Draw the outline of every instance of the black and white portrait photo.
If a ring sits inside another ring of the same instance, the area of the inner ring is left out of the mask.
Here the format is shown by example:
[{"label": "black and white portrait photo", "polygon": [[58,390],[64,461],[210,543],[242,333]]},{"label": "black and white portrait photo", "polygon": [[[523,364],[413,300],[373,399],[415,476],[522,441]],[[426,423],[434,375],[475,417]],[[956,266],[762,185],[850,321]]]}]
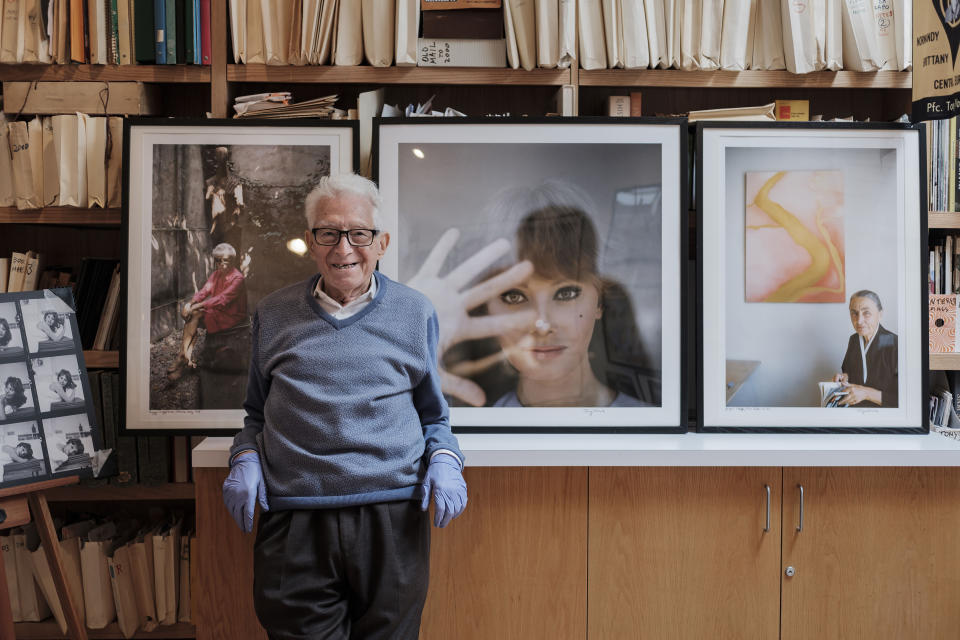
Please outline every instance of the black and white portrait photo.
[{"label": "black and white portrait photo", "polygon": [[130,293],[128,313],[128,357],[143,366],[130,367],[127,389],[128,428],[239,429],[249,365],[251,319],[257,304],[266,294],[312,275],[314,268],[302,239],[306,225],[302,203],[322,176],[353,169],[353,124],[335,127],[281,126],[180,125],[172,126],[146,125],[131,127],[129,160],[131,164],[129,205],[138,224],[130,224]]},{"label": "black and white portrait photo", "polygon": [[93,434],[86,412],[62,417],[45,418],[42,423],[52,473],[56,474],[70,472],[76,472],[94,468],[96,458]]},{"label": "black and white portrait photo", "polygon": [[75,411],[85,407],[85,400],[82,377],[76,354],[65,355],[32,358],[31,364],[37,389],[37,395],[41,413],[71,411]]},{"label": "black and white portrait photo", "polygon": [[678,127],[524,124],[383,124],[379,128],[379,179],[384,198],[385,223],[397,244],[381,263],[385,272],[428,296],[439,314],[442,387],[451,404],[453,426],[649,427],[679,424],[679,268],[680,139]]},{"label": "black and white portrait photo", "polygon": [[24,299],[19,302],[26,335],[29,353],[36,354],[60,353],[74,351],[77,347],[74,338],[72,317],[76,314],[63,300],[54,296],[49,297]]},{"label": "black and white portrait photo", "polygon": [[44,453],[43,443],[38,420],[28,421],[0,425],[0,480],[4,485],[13,484],[22,484],[39,480],[48,475]]},{"label": "black and white portrait photo", "polygon": [[0,363],[0,384],[2,384],[2,395],[0,395],[0,420],[11,421],[22,420],[33,416],[36,412],[36,407],[33,396],[33,385],[26,362],[18,361],[16,362]]},{"label": "black and white portrait photo", "polygon": [[0,303],[0,358],[13,357],[19,357],[23,355],[23,340],[21,332],[21,321],[16,303],[11,301]]}]

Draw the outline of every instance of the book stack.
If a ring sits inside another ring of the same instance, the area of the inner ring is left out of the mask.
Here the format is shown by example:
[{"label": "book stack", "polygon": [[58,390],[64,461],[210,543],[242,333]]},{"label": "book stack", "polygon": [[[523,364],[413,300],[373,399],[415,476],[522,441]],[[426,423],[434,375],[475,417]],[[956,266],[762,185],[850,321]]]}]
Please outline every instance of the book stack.
[{"label": "book stack", "polygon": [[931,234],[928,242],[929,256],[928,288],[931,295],[960,293],[960,234],[947,232],[942,234]]},{"label": "book stack", "polygon": [[[89,629],[102,629],[115,620],[123,638],[131,638],[139,631],[156,631],[158,627],[192,621],[190,569],[191,550],[196,540],[191,521],[178,511],[170,511],[153,518],[122,516],[102,521],[91,519],[88,514],[66,516],[77,521],[58,526],[57,541],[67,581],[82,623]],[[14,622],[44,620],[52,615],[63,633],[68,633],[65,618],[35,523],[0,533],[0,541]]]},{"label": "book stack", "polygon": [[11,0],[4,3],[0,33],[0,63],[26,63],[151,64],[210,64],[210,0]]},{"label": "book stack", "polygon": [[121,117],[94,117],[85,114],[38,116],[28,121],[9,121],[0,113],[0,207],[15,207],[19,209],[35,209],[50,206],[116,208],[120,206],[122,187],[122,140],[123,122]]}]

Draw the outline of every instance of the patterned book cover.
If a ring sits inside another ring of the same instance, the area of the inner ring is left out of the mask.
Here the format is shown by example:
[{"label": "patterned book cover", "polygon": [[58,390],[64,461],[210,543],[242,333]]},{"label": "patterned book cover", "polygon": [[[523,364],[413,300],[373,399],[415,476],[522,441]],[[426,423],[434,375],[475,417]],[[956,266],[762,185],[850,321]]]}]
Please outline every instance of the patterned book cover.
[{"label": "patterned book cover", "polygon": [[930,353],[957,353],[957,295],[953,294],[929,295],[929,347]]}]

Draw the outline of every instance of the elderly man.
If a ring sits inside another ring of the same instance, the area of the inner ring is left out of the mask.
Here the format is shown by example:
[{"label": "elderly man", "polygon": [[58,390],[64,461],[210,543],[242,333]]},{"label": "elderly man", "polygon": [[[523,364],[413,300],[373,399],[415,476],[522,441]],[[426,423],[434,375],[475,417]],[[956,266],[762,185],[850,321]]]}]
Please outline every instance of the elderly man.
[{"label": "elderly man", "polygon": [[452,434],[437,368],[438,320],[426,297],[374,271],[391,239],[378,222],[379,195],[374,183],[353,174],[324,178],[306,200],[306,242],[320,273],[265,297],[258,306],[252,330],[252,357],[244,426],[231,448],[231,471],[223,486],[224,501],[241,529],[251,531],[256,502],[263,508],[254,548],[254,597],[257,616],[272,639],[317,638],[416,639],[427,591],[430,529],[426,511],[432,494],[435,507],[434,525],[444,527],[467,505],[466,487],[461,473],[463,457]]}]

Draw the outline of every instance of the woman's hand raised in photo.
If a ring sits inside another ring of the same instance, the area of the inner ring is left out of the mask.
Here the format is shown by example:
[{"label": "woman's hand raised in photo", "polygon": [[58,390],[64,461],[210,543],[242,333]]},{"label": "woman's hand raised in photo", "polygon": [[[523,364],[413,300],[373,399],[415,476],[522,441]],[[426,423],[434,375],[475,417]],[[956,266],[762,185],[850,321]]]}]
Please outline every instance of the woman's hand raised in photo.
[{"label": "woman's hand raised in photo", "polygon": [[481,387],[463,376],[492,366],[503,358],[502,351],[480,360],[457,364],[455,373],[444,368],[443,357],[447,349],[462,341],[493,337],[531,325],[536,319],[533,311],[495,315],[471,316],[467,313],[503,292],[520,284],[532,274],[533,266],[528,260],[514,265],[502,273],[468,287],[471,282],[510,250],[510,242],[502,238],[489,244],[442,277],[438,273],[460,236],[459,229],[450,228],[441,236],[418,271],[406,284],[426,295],[437,311],[440,330],[438,350],[442,392],[456,397],[473,406],[483,406],[487,397]]}]

